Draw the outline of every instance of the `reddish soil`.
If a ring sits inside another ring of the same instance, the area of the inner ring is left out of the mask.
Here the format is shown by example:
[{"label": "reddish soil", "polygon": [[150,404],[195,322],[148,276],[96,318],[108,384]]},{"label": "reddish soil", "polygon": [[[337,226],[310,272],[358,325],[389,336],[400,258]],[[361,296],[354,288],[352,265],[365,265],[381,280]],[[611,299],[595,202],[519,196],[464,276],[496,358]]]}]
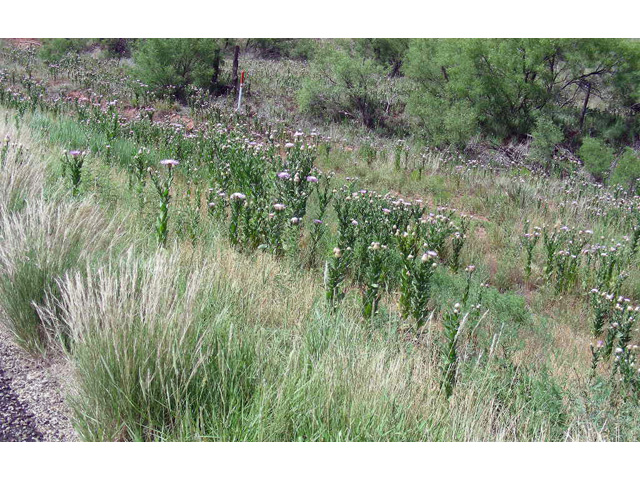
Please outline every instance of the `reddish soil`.
[{"label": "reddish soil", "polygon": [[36,47],[40,47],[42,45],[42,41],[40,39],[32,38],[8,38],[4,40],[6,40],[13,44],[14,46],[22,48]]},{"label": "reddish soil", "polygon": [[70,91],[67,95],[67,97],[75,100],[76,99],[81,102],[85,102],[90,100],[89,99],[82,91],[78,90]]}]

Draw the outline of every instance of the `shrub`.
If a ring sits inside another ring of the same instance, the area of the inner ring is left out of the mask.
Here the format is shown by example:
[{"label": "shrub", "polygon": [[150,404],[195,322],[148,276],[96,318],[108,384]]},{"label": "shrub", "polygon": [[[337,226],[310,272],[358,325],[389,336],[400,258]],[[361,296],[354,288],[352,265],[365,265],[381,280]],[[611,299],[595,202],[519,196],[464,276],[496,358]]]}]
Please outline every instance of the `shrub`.
[{"label": "shrub", "polygon": [[59,62],[63,57],[69,53],[73,53],[77,54],[83,51],[88,46],[89,39],[75,38],[54,38],[52,39],[45,39],[39,52],[40,57],[46,62],[51,63]]},{"label": "shrub", "polygon": [[611,184],[620,184],[632,190],[638,185],[637,181],[640,177],[640,154],[627,146],[623,152],[618,161],[615,168],[612,173],[610,181]]},{"label": "shrub", "polygon": [[367,59],[359,55],[352,44],[345,42],[339,42],[335,44],[326,45],[317,52],[311,67],[312,72],[310,76],[304,79],[303,84],[298,96],[301,111],[310,115],[335,121],[347,118],[356,119],[369,128],[380,126],[384,120],[383,101],[379,92],[379,85],[384,77],[384,68],[371,59]]},{"label": "shrub", "polygon": [[401,69],[409,44],[409,39],[405,38],[364,38],[356,40],[359,49],[364,56],[372,58],[382,65],[389,69],[388,73],[389,77],[395,77],[401,75]]},{"label": "shrub", "polygon": [[[411,41],[404,68],[406,74],[415,85],[407,101],[407,109],[417,122],[420,134],[443,144],[461,142],[478,133],[489,140],[495,139],[499,141],[524,137],[537,129],[540,135],[542,126],[537,120],[539,115],[552,110],[569,118],[562,122],[569,125],[592,125],[589,100],[598,97],[604,101],[612,113],[616,108],[620,113],[607,115],[608,119],[625,119],[631,127],[634,96],[640,50],[636,42],[612,39],[416,39]],[[599,129],[593,133],[601,137],[604,132]]]},{"label": "shrub", "polygon": [[564,138],[562,130],[554,123],[552,119],[546,116],[541,116],[536,120],[536,124],[532,134],[533,140],[530,147],[530,157],[537,162],[541,164],[550,165],[551,161],[556,145],[562,142]]},{"label": "shrub", "polygon": [[578,153],[583,162],[586,169],[597,181],[604,182],[614,159],[614,153],[612,149],[606,145],[602,140],[596,138],[588,137],[583,140],[582,145]]},{"label": "shrub", "polygon": [[216,39],[206,39],[157,38],[145,40],[136,44],[134,52],[135,72],[143,82],[149,85],[159,93],[175,95],[180,101],[185,101],[187,96],[187,86],[192,85],[206,89],[213,93],[220,87],[219,80],[220,69],[222,64],[221,48]]},{"label": "shrub", "polygon": [[307,59],[311,57],[316,43],[311,39],[268,38],[259,38],[257,39],[250,39],[247,43],[247,48],[252,47],[258,51],[262,57],[269,58],[278,59],[283,57],[288,58]]},{"label": "shrub", "polygon": [[108,57],[115,58],[126,58],[131,56],[132,50],[132,46],[136,39],[120,38],[106,38],[97,40],[106,53]]}]

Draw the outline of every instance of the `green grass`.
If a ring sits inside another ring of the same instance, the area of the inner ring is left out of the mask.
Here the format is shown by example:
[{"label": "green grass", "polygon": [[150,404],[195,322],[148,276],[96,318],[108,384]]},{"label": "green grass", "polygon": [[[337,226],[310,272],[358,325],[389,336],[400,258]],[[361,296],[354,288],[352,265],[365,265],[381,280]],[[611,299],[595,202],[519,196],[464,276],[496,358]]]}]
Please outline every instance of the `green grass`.
[{"label": "green grass", "polygon": [[[7,133],[31,148],[28,158],[18,163],[12,148],[11,167],[0,172],[0,301],[3,322],[25,348],[36,354],[63,348],[74,370],[74,390],[70,397],[74,424],[84,440],[184,440],[311,441],[630,440],[640,435],[636,401],[624,400],[604,366],[590,378],[588,350],[590,311],[580,288],[560,295],[543,277],[544,258],[539,244],[530,280],[523,279],[524,254],[520,240],[525,219],[536,225],[566,224],[616,238],[630,233],[629,219],[596,191],[555,180],[475,169],[460,172],[435,153],[424,159],[411,150],[398,170],[390,150],[379,149],[370,167],[359,152],[335,141],[320,148],[318,166],[336,171],[336,186],[347,177],[360,177],[358,187],[423,199],[433,207],[445,204],[476,216],[462,255],[462,266],[477,265],[470,298],[474,304],[482,291],[480,314],[462,325],[456,388],[448,401],[441,389],[444,345],[441,329],[442,315],[463,297],[467,278],[441,267],[434,276],[430,304],[433,319],[419,332],[397,313],[397,291],[385,291],[380,314],[369,323],[361,317],[360,286],[347,282],[347,296],[338,311],[331,311],[324,300],[321,266],[335,242],[335,217],[331,211],[324,221],[330,227],[314,269],[304,270],[309,239],[303,236],[301,258],[277,258],[262,251],[241,252],[230,246],[224,234],[226,226],[207,214],[203,201],[190,191],[206,177],[179,175],[172,198],[167,249],[156,249],[153,232],[158,199],[149,182],[139,195],[129,184],[128,164],[142,145],[125,135],[111,140],[94,125],[81,123],[71,116],[27,112],[16,130],[12,109],[0,111],[0,139]],[[79,199],[72,199],[69,180],[60,176],[62,149],[90,150],[83,172]],[[174,156],[173,148],[159,141],[149,146],[151,161]],[[623,291],[636,298],[639,269],[632,263]],[[297,83],[285,72],[275,72],[262,89]],[[336,130],[336,137],[365,142],[360,133]],[[607,210],[609,218],[587,209],[592,202]],[[287,118],[286,105],[274,105],[271,113]]]}]

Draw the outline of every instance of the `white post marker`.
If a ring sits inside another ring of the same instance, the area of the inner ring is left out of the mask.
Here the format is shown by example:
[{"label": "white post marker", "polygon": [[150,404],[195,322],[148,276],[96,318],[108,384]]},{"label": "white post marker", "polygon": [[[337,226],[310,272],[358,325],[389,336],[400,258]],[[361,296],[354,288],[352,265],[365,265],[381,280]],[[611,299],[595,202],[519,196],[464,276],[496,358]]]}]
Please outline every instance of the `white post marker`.
[{"label": "white post marker", "polygon": [[239,90],[238,102],[236,111],[239,111],[241,107],[242,94],[244,82],[245,71],[244,70],[241,72],[241,76]]}]

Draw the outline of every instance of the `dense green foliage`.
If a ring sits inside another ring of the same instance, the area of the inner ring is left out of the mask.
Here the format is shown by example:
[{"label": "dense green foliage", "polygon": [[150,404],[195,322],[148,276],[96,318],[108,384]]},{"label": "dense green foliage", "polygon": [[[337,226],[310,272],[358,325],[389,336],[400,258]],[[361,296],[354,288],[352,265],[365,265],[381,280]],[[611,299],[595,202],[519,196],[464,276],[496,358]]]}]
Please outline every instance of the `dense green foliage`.
[{"label": "dense green foliage", "polygon": [[556,146],[562,142],[564,138],[562,131],[549,117],[542,115],[536,119],[535,126],[531,134],[533,140],[531,144],[530,155],[531,160],[542,164],[546,167],[553,156]]},{"label": "dense green foliage", "polygon": [[638,184],[638,179],[640,179],[640,154],[627,146],[621,154],[613,171],[610,180],[610,184],[620,184],[634,191]]},{"label": "dense green foliage", "polygon": [[389,104],[385,105],[384,91],[385,85],[384,78],[385,68],[373,59],[362,55],[354,42],[345,40],[334,44],[327,44],[319,48],[315,53],[310,76],[304,80],[298,96],[301,110],[313,116],[338,121],[349,119],[356,119],[368,128],[375,128],[381,126],[389,112]]},{"label": "dense green foliage", "polygon": [[356,40],[357,47],[363,56],[373,59],[382,65],[389,68],[388,77],[395,77],[401,74],[401,68],[403,64],[406,53],[408,49],[410,40],[405,38],[363,38]]},{"label": "dense green foliage", "polygon": [[135,72],[143,82],[152,87],[162,94],[173,94],[180,100],[186,100],[187,94],[187,86],[192,85],[206,89],[213,93],[219,86],[219,76],[222,59],[220,43],[215,39],[189,39],[169,38],[163,39],[157,38],[147,40],[137,43],[134,52],[134,57],[136,64]]},{"label": "dense green foliage", "polygon": [[66,55],[70,53],[79,53],[87,47],[89,39],[75,38],[54,38],[50,39],[45,39],[39,52],[40,57],[47,62],[58,62]]},{"label": "dense green foliage", "polygon": [[136,41],[136,39],[124,38],[102,38],[100,39],[96,39],[98,44],[103,48],[108,57],[117,58],[123,58],[130,57],[132,52],[132,48]]},{"label": "dense green foliage", "polygon": [[[583,130],[593,135],[602,135],[612,142],[625,142],[638,133],[638,127],[631,106],[639,101],[638,81],[640,56],[640,45],[625,40],[599,39],[504,39],[426,40],[420,39],[412,42],[407,56],[406,73],[416,84],[408,100],[408,108],[430,140],[438,144],[452,142],[464,143],[475,135],[501,140],[528,135],[535,129],[540,115],[545,114],[563,131],[565,140],[569,141]],[[630,127],[619,133],[610,129],[618,121]],[[598,112],[591,117],[596,101],[600,101]]]},{"label": "dense green foliage", "polygon": [[586,137],[583,142],[578,153],[584,162],[585,167],[594,177],[597,181],[604,181],[607,177],[609,170],[614,159],[614,153],[613,149],[607,146],[602,140],[596,138]]},{"label": "dense green foliage", "polygon": [[254,39],[247,39],[245,49],[254,49],[262,56],[266,58],[278,59],[283,57],[287,58],[302,59],[308,59],[313,53],[315,45],[314,40],[308,39],[273,38],[258,38]]}]

